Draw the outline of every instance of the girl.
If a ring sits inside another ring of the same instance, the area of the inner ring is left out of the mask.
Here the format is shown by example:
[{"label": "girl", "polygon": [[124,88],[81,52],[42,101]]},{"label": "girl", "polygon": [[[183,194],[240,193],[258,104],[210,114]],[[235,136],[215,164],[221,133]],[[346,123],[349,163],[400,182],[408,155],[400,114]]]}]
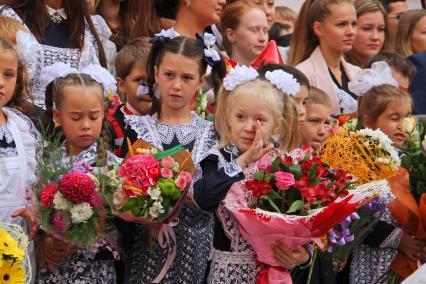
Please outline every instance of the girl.
[{"label": "girl", "polygon": [[426,10],[411,10],[403,14],[400,19],[396,36],[397,40],[398,39],[395,43],[395,51],[401,55],[407,57],[411,55],[416,53],[420,53],[426,51],[426,37],[424,33],[426,29]]},{"label": "girl", "polygon": [[343,54],[351,50],[356,34],[356,12],[351,0],[307,0],[304,3],[299,14],[295,27],[289,53],[288,64],[294,66],[303,72],[308,78],[311,85],[323,90],[329,95],[332,102],[332,114],[340,113],[343,108],[343,112],[354,112],[357,106],[355,97],[348,88],[348,83],[360,68],[347,63],[343,58]]},{"label": "girl", "polygon": [[231,4],[225,9],[221,20],[221,24],[223,40],[222,44],[229,58],[241,65],[248,65],[261,54],[268,44],[268,23],[265,13],[259,8],[253,5],[238,1],[238,2]]},{"label": "girl", "polygon": [[91,64],[99,64],[106,67],[106,58],[100,37],[109,38],[110,32],[108,28],[100,17],[90,17],[87,6],[86,1],[76,0],[68,1],[56,0],[52,1],[34,0],[10,0],[1,2],[8,4],[0,9],[0,15],[7,16],[23,24],[31,33],[17,33],[17,40],[19,53],[22,61],[27,65],[31,82],[31,89],[35,105],[45,109],[45,90],[40,83],[43,68],[58,62],[62,62],[75,68],[80,69]]},{"label": "girl", "polygon": [[[153,95],[155,115],[151,116],[128,116],[128,127],[125,131],[125,142],[129,138],[132,143],[137,139],[142,139],[161,149],[166,150],[179,144],[192,152],[192,158],[195,165],[200,162],[208,150],[216,146],[216,136],[211,123],[204,120],[191,111],[191,101],[203,84],[208,61],[204,56],[204,49],[197,40],[184,37],[176,37],[168,40],[163,44],[154,45],[148,58],[148,85],[152,91],[155,83],[160,99],[160,105],[156,104]],[[191,203],[187,203],[182,209],[178,218],[180,222],[175,227],[177,255],[172,265],[163,278],[164,283],[202,283],[212,239],[213,230],[212,215],[201,211]],[[137,225],[134,246],[130,253],[127,265],[126,278],[129,283],[150,283],[159,275],[160,271],[165,272],[164,266],[169,253],[167,249],[162,249],[158,246],[149,248],[149,235],[142,225]],[[222,61],[212,66],[211,77],[224,71],[224,65]],[[123,156],[127,153],[127,143],[123,143]]]},{"label": "girl", "polygon": [[[418,205],[411,194],[409,188],[408,174],[404,169],[400,168],[396,175],[388,180],[392,191],[396,198],[394,202],[389,205],[382,216],[380,216],[380,221],[374,230],[361,245],[354,250],[352,262],[350,269],[350,283],[382,283],[388,280],[388,272],[391,271],[402,278],[406,277],[414,271],[413,267],[417,267],[416,260],[423,256],[425,247],[424,232],[421,224],[423,216],[419,213]],[[357,80],[357,84],[351,86],[355,93],[362,96],[359,101],[358,117],[363,119],[364,128],[381,129],[393,142],[395,147],[401,147],[407,138],[402,126],[405,118],[411,115],[412,107],[412,99],[397,88],[397,83],[391,76],[391,70],[383,61],[373,64],[372,69],[362,70],[357,76],[363,76],[365,72],[376,79]],[[381,64],[387,67],[387,74],[376,72],[377,64]],[[364,91],[358,91],[357,86],[362,87]]]},{"label": "girl", "polygon": [[380,2],[376,0],[358,0],[354,2],[357,15],[357,34],[351,51],[345,55],[348,62],[360,67],[364,67],[368,63],[369,59],[376,55],[384,47],[386,31],[385,20],[385,16],[386,14],[384,9]]},{"label": "girl", "polygon": [[[32,122],[20,112],[26,112],[31,106],[31,98],[28,86],[28,82],[24,65],[18,61],[17,53],[12,44],[4,39],[0,37],[0,177],[0,221],[5,222],[11,222],[19,224],[26,229],[28,224],[30,239],[34,237],[37,231],[37,226],[29,208],[25,208],[29,203],[27,199],[27,193],[31,186],[36,180],[37,149],[39,144],[39,136]],[[34,261],[33,248],[32,242],[28,249],[29,257]],[[18,216],[20,218],[11,219]]]},{"label": "girl", "polygon": [[[61,126],[66,139],[63,146],[52,157],[60,159],[62,164],[77,163],[85,163],[95,166],[97,158],[102,154],[106,155],[106,164],[110,166],[120,164],[121,160],[102,147],[97,145],[103,127],[104,115],[104,109],[103,86],[87,74],[72,73],[56,79],[46,87],[46,121],[51,122],[49,130],[54,128],[54,123]],[[38,244],[38,250],[43,264],[37,268],[37,280],[41,283],[73,283],[77,282],[92,283],[115,283],[115,274],[112,256],[103,246],[96,255],[87,251],[71,248],[68,244],[44,233]],[[57,266],[58,273],[52,273],[47,267]]]},{"label": "girl", "polygon": [[[296,110],[287,93],[294,94],[293,90],[285,88],[292,85],[300,88],[299,83],[281,77],[281,80],[275,80],[282,70],[272,71],[261,77],[254,69],[243,66],[232,70],[224,82],[224,86],[219,93],[215,125],[219,126],[221,139],[220,148],[211,150],[206,158],[201,162],[200,177],[194,184],[194,198],[197,204],[201,209],[215,213],[214,249],[207,283],[255,283],[260,266],[256,264],[254,252],[250,245],[244,240],[238,229],[237,222],[221,203],[233,183],[243,180],[245,176],[244,170],[251,164],[255,162],[266,153],[272,149],[272,142],[291,140],[295,130],[294,124],[297,120]],[[291,252],[281,245],[277,245],[274,249],[276,259],[281,266],[287,269],[291,269],[297,265],[309,262],[309,253],[301,246]]]}]

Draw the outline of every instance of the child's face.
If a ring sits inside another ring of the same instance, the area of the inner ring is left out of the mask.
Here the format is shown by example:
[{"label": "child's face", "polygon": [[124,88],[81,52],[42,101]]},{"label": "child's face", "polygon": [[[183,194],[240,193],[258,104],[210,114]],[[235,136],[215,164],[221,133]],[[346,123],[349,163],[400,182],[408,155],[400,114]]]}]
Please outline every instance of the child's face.
[{"label": "child's face", "polygon": [[395,79],[398,83],[400,90],[409,95],[409,87],[410,83],[409,78],[405,76],[398,71],[393,67],[391,67],[392,75],[393,79]]},{"label": "child's face", "polygon": [[367,115],[364,119],[364,126],[374,129],[380,128],[393,142],[395,147],[401,147],[407,139],[406,135],[402,129],[403,122],[406,117],[410,116],[412,111],[411,102],[409,99],[399,100],[390,102],[383,113],[378,117],[376,121],[371,121]]},{"label": "child's face", "polygon": [[294,96],[296,107],[298,118],[298,122],[301,123],[305,120],[306,114],[306,104],[308,100],[308,89],[307,87],[302,85],[300,89],[300,92],[294,95]]},{"label": "child's face", "polygon": [[85,150],[98,140],[102,129],[102,123],[104,115],[103,104],[101,89],[96,86],[85,87],[81,86],[69,86],[64,88],[63,93],[63,99],[59,107],[54,110],[54,115],[55,121],[61,124],[67,141],[68,150],[72,150],[72,154],[76,155]]},{"label": "child's face", "polygon": [[302,137],[302,143],[307,145],[311,147],[316,150],[328,137],[328,128],[330,124],[331,108],[327,106],[321,104],[313,103],[307,103],[307,112],[306,117],[300,128]]},{"label": "child's face", "polygon": [[118,89],[121,93],[126,95],[126,99],[129,104],[141,114],[144,115],[149,114],[152,106],[152,100],[149,94],[140,95],[136,97],[138,89],[141,84],[146,84],[147,79],[146,66],[139,63],[135,63],[130,73],[124,78],[117,78],[117,85]]},{"label": "child's face", "polygon": [[7,50],[1,49],[0,52],[0,108],[6,105],[12,98],[16,86],[17,78],[18,60],[15,54]]},{"label": "child's face", "polygon": [[261,123],[261,131],[264,144],[270,143],[272,134],[278,132],[280,125],[273,116],[270,105],[264,102],[259,101],[258,97],[252,94],[246,93],[248,94],[238,94],[233,101],[228,121],[231,132],[231,138],[233,143],[243,152],[247,151],[253,143],[255,136],[255,126],[258,119]]},{"label": "child's face", "polygon": [[168,52],[166,52],[159,68],[155,67],[155,79],[160,91],[161,107],[162,111],[166,109],[173,110],[189,109],[191,100],[203,83],[205,77],[200,75],[199,63],[195,60],[184,56],[180,54],[175,54]]}]

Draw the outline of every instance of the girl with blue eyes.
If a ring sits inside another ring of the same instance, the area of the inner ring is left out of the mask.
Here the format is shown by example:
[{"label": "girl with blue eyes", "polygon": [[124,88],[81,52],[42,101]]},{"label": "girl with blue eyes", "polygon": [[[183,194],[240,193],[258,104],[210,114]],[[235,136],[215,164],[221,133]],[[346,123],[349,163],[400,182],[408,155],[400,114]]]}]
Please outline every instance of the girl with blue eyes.
[{"label": "girl with blue eyes", "polygon": [[[148,59],[147,70],[148,75],[147,84],[152,93],[154,114],[150,116],[127,116],[126,122],[128,126],[125,130],[125,142],[128,138],[132,143],[138,139],[143,139],[159,149],[166,150],[180,144],[192,153],[193,162],[196,166],[208,151],[216,146],[217,140],[212,123],[205,120],[192,111],[195,97],[205,81],[205,75],[208,62],[211,67],[210,78],[214,82],[220,82],[220,74],[224,75],[225,66],[220,59],[205,57],[205,50],[198,40],[180,36],[170,39],[163,36],[159,36],[152,39],[154,44]],[[126,267],[126,283],[150,283],[161,274],[163,283],[202,283],[212,242],[214,221],[213,216],[210,212],[203,212],[188,199],[177,217],[179,221],[173,228],[176,235],[176,256],[168,270],[166,266],[169,255],[169,249],[156,246],[150,246],[150,235],[147,228],[141,224],[136,224],[132,230],[133,223],[126,223],[129,231],[124,234],[134,236],[134,240],[128,240],[127,243],[133,243],[133,248],[129,249]],[[128,143],[123,143],[122,156],[126,155],[128,148]]]}]

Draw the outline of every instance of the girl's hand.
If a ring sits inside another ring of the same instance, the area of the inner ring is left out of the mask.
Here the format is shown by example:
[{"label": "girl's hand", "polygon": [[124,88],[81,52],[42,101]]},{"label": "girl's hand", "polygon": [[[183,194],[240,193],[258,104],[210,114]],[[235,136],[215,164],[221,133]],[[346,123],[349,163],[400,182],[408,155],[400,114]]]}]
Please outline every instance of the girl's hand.
[{"label": "girl's hand", "polygon": [[274,145],[270,144],[265,147],[264,146],[261,129],[261,125],[260,121],[257,121],[255,127],[254,125],[255,131],[255,137],[253,142],[249,149],[244,153],[241,155],[236,159],[239,164],[242,168],[244,168],[248,165],[253,162],[255,162],[260,159],[263,155],[270,151],[273,147],[273,146]]},{"label": "girl's hand", "polygon": [[20,217],[24,218],[27,224],[29,232],[29,239],[30,241],[34,239],[37,233],[38,229],[38,223],[36,218],[35,217],[31,208],[23,208],[16,210],[12,213],[11,217],[13,218]]},{"label": "girl's hand", "polygon": [[416,260],[420,258],[424,253],[424,246],[425,246],[424,242],[413,237],[412,237],[404,232],[401,238],[399,246],[399,250],[412,260]]},{"label": "girl's hand", "polygon": [[272,251],[273,249],[275,259],[281,267],[282,267],[288,270],[292,269],[297,266],[305,263],[309,261],[310,255],[303,246],[299,246],[295,249],[292,251],[288,250],[285,246],[280,243],[276,243],[278,244],[272,246]]},{"label": "girl's hand", "polygon": [[39,245],[39,250],[41,259],[43,260],[48,267],[56,267],[56,265],[65,259],[69,255],[70,255],[78,250],[74,247],[71,247],[68,243],[57,239],[49,235],[44,234],[41,239]]}]

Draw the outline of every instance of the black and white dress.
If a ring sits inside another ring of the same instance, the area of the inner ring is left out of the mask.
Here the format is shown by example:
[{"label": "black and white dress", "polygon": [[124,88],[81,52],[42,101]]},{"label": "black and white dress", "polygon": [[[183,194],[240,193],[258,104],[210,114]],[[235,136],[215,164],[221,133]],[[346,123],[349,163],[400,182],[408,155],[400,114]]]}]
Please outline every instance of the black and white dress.
[{"label": "black and white dress", "polygon": [[[193,204],[185,204],[178,217],[179,223],[173,228],[176,235],[176,247],[177,253],[173,263],[160,283],[202,283],[204,276],[212,243],[214,222],[212,214],[201,210]],[[217,138],[212,123],[204,120],[193,112],[192,119],[188,124],[180,125],[161,124],[157,116],[127,116],[128,127],[125,132],[125,142],[128,137],[132,142],[138,139],[142,139],[161,149],[166,150],[180,144],[192,153],[193,162],[197,166],[209,150],[217,146]],[[150,239],[148,233],[142,225],[137,224],[133,248],[130,251],[126,265],[126,283],[151,283],[158,275],[162,269],[169,254],[169,249],[163,249],[157,245],[150,247]],[[123,144],[123,156],[127,151],[127,142]]]},{"label": "black and white dress", "polygon": [[[47,267],[40,265],[37,270],[36,282],[44,284],[57,283],[63,284],[70,283],[103,284],[112,284],[116,283],[116,275],[114,267],[114,257],[118,236],[116,232],[113,230],[107,234],[107,241],[102,242],[106,245],[100,247],[97,251],[90,252],[85,250],[79,250],[62,261],[57,267],[57,273],[52,273]],[[71,158],[68,156],[65,146],[61,147],[54,156],[59,157],[64,165],[69,165],[72,158],[72,163],[86,163],[95,166],[97,157],[97,147],[96,143],[78,155]],[[111,153],[108,153],[107,162],[108,166],[120,164],[122,160]]]}]

